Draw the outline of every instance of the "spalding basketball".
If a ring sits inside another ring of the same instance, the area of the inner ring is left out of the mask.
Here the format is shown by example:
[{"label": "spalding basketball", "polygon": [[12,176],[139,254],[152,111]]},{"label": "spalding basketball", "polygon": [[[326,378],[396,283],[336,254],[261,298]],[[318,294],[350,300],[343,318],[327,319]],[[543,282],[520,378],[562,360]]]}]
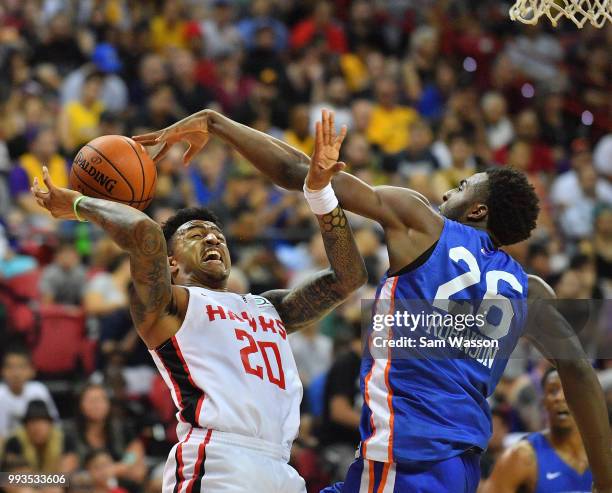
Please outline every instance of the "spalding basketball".
[{"label": "spalding basketball", "polygon": [[157,176],[156,167],[142,145],[127,137],[116,135],[107,135],[96,138],[83,146],[74,159],[70,175],[70,188],[90,197],[100,198],[120,202],[141,210],[145,209],[154,197]]}]

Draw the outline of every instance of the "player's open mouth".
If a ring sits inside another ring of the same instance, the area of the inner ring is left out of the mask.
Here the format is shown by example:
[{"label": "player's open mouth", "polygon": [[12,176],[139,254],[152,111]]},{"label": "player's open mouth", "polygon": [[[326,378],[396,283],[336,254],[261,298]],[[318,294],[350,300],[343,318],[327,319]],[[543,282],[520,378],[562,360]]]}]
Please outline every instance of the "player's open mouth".
[{"label": "player's open mouth", "polygon": [[570,417],[570,414],[568,410],[560,410],[562,411],[557,411],[557,417],[562,419],[566,419]]},{"label": "player's open mouth", "polygon": [[223,264],[221,252],[215,249],[211,249],[206,252],[203,258],[203,262],[206,263],[216,263]]}]

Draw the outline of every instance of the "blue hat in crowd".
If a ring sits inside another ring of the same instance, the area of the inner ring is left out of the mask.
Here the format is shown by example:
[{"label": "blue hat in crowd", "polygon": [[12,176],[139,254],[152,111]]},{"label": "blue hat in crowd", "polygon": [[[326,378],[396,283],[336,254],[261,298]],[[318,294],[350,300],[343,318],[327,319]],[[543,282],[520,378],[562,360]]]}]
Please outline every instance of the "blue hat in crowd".
[{"label": "blue hat in crowd", "polygon": [[110,43],[101,43],[95,46],[92,56],[92,60],[99,70],[106,73],[114,73],[121,69],[122,65],[116,50]]}]

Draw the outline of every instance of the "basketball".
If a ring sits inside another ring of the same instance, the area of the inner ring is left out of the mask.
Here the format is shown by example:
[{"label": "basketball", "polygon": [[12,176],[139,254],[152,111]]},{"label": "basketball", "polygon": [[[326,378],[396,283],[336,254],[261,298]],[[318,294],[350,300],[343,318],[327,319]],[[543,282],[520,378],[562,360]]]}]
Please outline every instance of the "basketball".
[{"label": "basketball", "polygon": [[81,148],[74,159],[70,175],[70,188],[90,197],[105,199],[123,203],[143,211],[148,206],[154,196],[157,175],[155,165],[142,145],[125,136],[115,135],[105,135],[92,140]]}]

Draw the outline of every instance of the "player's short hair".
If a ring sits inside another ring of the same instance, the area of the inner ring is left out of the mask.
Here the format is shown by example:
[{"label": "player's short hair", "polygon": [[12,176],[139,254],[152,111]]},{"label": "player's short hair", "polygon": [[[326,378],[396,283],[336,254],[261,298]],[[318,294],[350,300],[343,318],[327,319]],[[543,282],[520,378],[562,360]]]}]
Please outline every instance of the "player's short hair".
[{"label": "player's short hair", "polygon": [[221,223],[216,214],[207,208],[199,207],[193,207],[181,209],[172,216],[162,225],[162,229],[167,245],[169,253],[172,250],[171,241],[174,234],[182,225],[190,221],[197,220],[209,221],[221,228]]},{"label": "player's short hair", "polygon": [[529,182],[525,174],[515,169],[507,167],[499,168],[490,168],[486,170],[488,177],[488,195],[486,201],[488,209],[488,218],[487,227],[502,245],[510,245],[529,238],[531,232],[536,226],[536,222],[540,208],[539,201],[534,188]]},{"label": "player's short hair", "polygon": [[540,381],[540,385],[543,390],[545,386],[550,375],[554,373],[557,373],[557,368],[550,366],[544,373]]}]

